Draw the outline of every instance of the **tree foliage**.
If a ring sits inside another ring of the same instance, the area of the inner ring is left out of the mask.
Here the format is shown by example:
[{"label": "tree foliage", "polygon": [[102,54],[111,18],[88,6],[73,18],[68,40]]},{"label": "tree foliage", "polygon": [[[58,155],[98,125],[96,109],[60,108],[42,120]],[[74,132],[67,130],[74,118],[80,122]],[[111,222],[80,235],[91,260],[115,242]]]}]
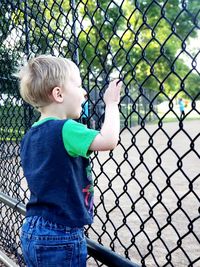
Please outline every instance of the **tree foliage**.
[{"label": "tree foliage", "polygon": [[15,48],[15,40],[11,38],[11,34],[15,29],[15,25],[13,22],[12,18],[14,11],[14,6],[10,4],[6,1],[1,1],[0,16],[0,71],[0,92],[12,92],[12,93],[16,91],[16,79],[13,83],[12,78],[12,76],[15,71],[18,64],[19,53],[18,49]]},{"label": "tree foliage", "polygon": [[188,53],[187,49],[190,41],[196,37],[199,19],[198,0],[189,1],[173,0],[164,1],[160,0],[155,1],[149,0],[142,1],[130,0],[119,1],[101,0],[96,1],[90,0],[77,1],[76,5],[72,7],[72,1],[42,1],[26,0],[17,4],[6,12],[6,17],[1,10],[0,37],[1,41],[6,39],[11,31],[11,21],[14,21],[15,27],[21,31],[20,47],[25,47],[20,51],[28,55],[33,54],[49,53],[69,57],[77,61],[79,57],[81,72],[84,79],[98,80],[103,86],[107,82],[110,76],[121,76],[133,97],[139,89],[145,88],[157,94],[160,98],[183,92],[186,88],[189,96],[194,97],[197,90],[198,72],[193,70],[182,60],[181,56]]}]

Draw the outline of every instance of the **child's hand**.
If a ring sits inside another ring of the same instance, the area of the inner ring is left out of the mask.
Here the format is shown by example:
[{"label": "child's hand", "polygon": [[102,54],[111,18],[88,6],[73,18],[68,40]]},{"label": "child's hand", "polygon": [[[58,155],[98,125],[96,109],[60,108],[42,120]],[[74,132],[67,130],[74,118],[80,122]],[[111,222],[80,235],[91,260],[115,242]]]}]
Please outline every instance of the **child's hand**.
[{"label": "child's hand", "polygon": [[119,104],[120,98],[120,93],[122,85],[122,81],[118,80],[120,79],[116,79],[111,82],[110,83],[104,95],[104,101],[106,105],[113,103],[115,103]]}]

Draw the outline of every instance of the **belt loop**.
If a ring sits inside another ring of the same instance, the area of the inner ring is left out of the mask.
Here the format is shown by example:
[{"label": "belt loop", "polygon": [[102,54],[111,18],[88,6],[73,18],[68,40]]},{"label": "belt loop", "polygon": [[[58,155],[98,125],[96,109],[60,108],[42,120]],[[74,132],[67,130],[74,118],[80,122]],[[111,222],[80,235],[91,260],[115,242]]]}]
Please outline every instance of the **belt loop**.
[{"label": "belt loop", "polygon": [[31,229],[35,227],[36,222],[38,218],[39,217],[36,216],[32,217],[30,228],[31,228]]},{"label": "belt loop", "polygon": [[73,228],[67,226],[66,225],[65,230],[66,233],[71,231],[72,229]]}]

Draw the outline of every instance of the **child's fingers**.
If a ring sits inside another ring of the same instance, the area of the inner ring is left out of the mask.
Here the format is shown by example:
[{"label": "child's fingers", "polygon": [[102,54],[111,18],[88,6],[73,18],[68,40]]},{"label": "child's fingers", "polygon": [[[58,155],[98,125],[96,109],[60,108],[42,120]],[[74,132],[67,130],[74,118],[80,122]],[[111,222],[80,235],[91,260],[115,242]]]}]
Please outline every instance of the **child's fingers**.
[{"label": "child's fingers", "polygon": [[121,88],[122,84],[122,80],[120,79],[114,79],[114,80],[110,82],[109,87],[116,87],[120,86]]},{"label": "child's fingers", "polygon": [[119,86],[120,90],[123,84],[123,81],[121,80],[119,80],[116,85],[117,85],[118,88]]},{"label": "child's fingers", "polygon": [[116,79],[110,82],[108,87],[104,95],[104,100],[106,104],[114,102],[117,103],[119,103],[120,97],[120,93],[122,85],[122,81],[120,79]]},{"label": "child's fingers", "polygon": [[117,79],[119,80],[116,82],[117,87],[120,82],[122,83],[122,80],[121,79]]}]

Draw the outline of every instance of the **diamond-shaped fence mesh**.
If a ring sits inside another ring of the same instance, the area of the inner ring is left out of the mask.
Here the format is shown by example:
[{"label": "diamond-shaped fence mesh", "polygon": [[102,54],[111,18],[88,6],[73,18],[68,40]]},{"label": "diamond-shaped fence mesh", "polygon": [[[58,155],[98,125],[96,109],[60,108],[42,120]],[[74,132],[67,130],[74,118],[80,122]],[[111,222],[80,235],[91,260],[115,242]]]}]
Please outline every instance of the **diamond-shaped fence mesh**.
[{"label": "diamond-shaped fence mesh", "polygon": [[[199,172],[200,160],[200,54],[199,50],[200,36],[200,7],[199,0],[81,0],[64,1],[60,0],[25,0],[21,1],[1,0],[0,7],[0,139],[0,191],[26,205],[29,195],[20,165],[19,146],[21,138],[39,115],[19,97],[18,82],[14,74],[26,58],[45,53],[70,58],[79,65],[84,87],[88,93],[89,114],[82,120],[91,128],[100,129],[104,118],[104,109],[103,94],[110,80],[119,77],[123,80],[123,90],[120,103],[120,113],[121,129],[119,145],[113,152],[92,153],[91,161],[95,190],[95,223],[86,229],[86,235],[93,240],[108,247],[119,254],[143,266],[172,266],[176,267],[191,266],[200,267],[200,176]],[[20,248],[19,235],[23,217],[20,213],[10,208],[2,201],[1,206],[0,249],[18,264],[24,266]],[[105,266],[90,256],[87,266]]]}]

